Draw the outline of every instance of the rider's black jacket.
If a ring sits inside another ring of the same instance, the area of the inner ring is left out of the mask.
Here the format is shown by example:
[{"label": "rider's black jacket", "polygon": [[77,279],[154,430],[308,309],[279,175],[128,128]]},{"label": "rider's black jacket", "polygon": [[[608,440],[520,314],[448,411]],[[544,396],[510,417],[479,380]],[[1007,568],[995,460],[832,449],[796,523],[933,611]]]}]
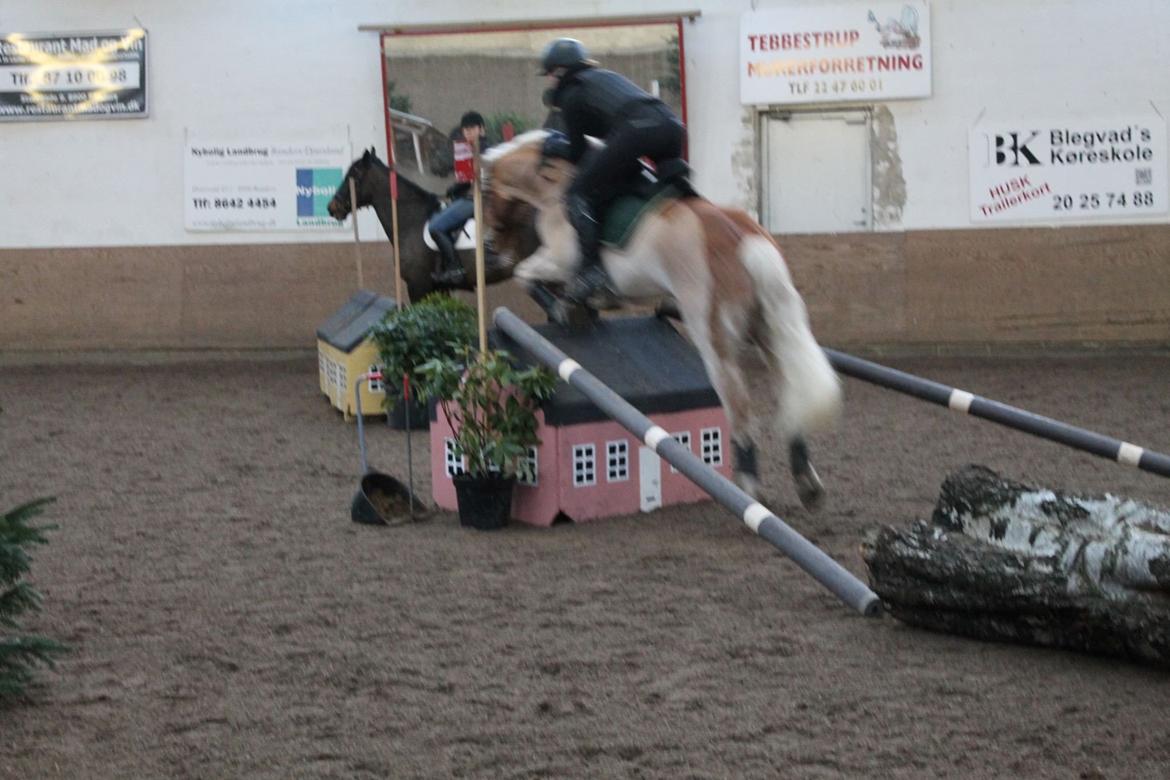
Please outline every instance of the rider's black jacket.
[{"label": "rider's black jacket", "polygon": [[585,67],[570,71],[562,77],[551,97],[551,103],[562,111],[570,140],[570,161],[577,163],[589,148],[584,137],[588,135],[601,139],[606,138],[614,128],[648,105],[657,104],[666,109],[664,104],[624,77],[612,71],[591,67]]}]

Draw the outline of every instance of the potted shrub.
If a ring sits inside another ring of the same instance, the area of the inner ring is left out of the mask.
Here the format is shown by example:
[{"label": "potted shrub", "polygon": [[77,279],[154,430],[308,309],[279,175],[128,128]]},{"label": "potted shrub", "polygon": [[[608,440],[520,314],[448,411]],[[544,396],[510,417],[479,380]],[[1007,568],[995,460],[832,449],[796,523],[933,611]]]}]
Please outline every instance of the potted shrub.
[{"label": "potted shrub", "polygon": [[[390,311],[370,333],[379,351],[386,392],[385,406],[394,427],[406,428],[403,377],[410,377],[412,382],[417,368],[433,359],[455,359],[464,348],[472,344],[477,336],[477,322],[474,308],[453,297],[434,292],[415,304]],[[412,391],[409,411],[412,428],[427,428],[426,404],[428,396]]]},{"label": "potted shrub", "polygon": [[539,444],[536,413],[541,402],[551,396],[555,387],[556,377],[543,367],[518,368],[507,351],[493,350],[480,354],[465,346],[458,358],[434,359],[420,366],[416,372],[421,390],[436,399],[454,433],[456,457],[466,458],[466,472],[454,477],[461,524],[485,530],[503,527],[509,519],[514,485],[517,477],[531,478],[528,449]]}]

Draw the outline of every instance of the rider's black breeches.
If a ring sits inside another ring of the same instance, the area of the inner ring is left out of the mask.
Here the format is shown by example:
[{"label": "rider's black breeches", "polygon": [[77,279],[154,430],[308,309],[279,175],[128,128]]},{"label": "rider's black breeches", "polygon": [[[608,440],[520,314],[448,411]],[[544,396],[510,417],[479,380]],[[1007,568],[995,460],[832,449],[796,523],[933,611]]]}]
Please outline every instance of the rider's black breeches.
[{"label": "rider's black breeches", "polygon": [[584,157],[579,165],[577,174],[568,191],[571,204],[573,195],[583,197],[596,215],[622,191],[628,180],[640,170],[639,158],[644,157],[656,162],[681,156],[685,134],[684,126],[666,108],[650,104],[642,104],[633,109],[628,117],[605,140],[606,147],[592,151]]}]

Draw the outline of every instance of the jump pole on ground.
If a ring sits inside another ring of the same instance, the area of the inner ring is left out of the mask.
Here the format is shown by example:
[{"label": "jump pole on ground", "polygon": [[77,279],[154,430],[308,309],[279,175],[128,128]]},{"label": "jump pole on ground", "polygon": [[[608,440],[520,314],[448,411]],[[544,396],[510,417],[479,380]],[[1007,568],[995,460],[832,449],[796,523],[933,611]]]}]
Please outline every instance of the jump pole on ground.
[{"label": "jump pole on ground", "polygon": [[506,308],[501,306],[494,311],[494,325],[514,340],[538,361],[557,372],[561,379],[581,392],[596,406],[619,423],[745,523],[754,532],[776,547],[846,604],[865,616],[877,616],[881,609],[879,597],[852,574],[733,483],[708,466],[667,433]]},{"label": "jump pole on ground", "polygon": [[943,406],[951,410],[984,419],[1164,477],[1170,477],[1170,459],[1167,455],[993,400],[830,349],[824,349],[835,370],[857,379]]}]

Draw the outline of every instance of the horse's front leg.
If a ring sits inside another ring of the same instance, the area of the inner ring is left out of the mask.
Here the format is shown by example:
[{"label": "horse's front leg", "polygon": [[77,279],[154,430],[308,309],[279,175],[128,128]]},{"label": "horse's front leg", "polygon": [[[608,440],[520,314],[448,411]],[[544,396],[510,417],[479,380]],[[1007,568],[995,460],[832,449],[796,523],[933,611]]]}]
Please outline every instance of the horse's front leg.
[{"label": "horse's front leg", "polygon": [[540,307],[546,314],[550,321],[558,321],[558,315],[563,307],[563,302],[556,296],[545,282],[533,280],[526,280],[522,283],[527,293]]},{"label": "horse's front leg", "polygon": [[528,293],[547,315],[550,321],[571,329],[576,329],[592,325],[597,319],[596,312],[581,306],[572,306],[554,293],[551,286],[545,282],[529,280],[523,283]]},{"label": "horse's front leg", "polygon": [[759,495],[760,484],[756,445],[749,436],[732,436],[734,459],[733,467],[735,482],[747,493],[754,498]]},{"label": "horse's front leg", "polygon": [[595,321],[596,313],[582,307],[569,305],[554,291],[562,286],[567,277],[569,266],[564,257],[554,254],[547,247],[543,247],[515,266],[514,277],[521,282],[528,293],[545,312],[551,321],[570,328],[586,327]]},{"label": "horse's front leg", "polygon": [[824,496],[824,487],[816,471],[811,462],[807,444],[803,437],[797,436],[789,442],[789,456],[791,473],[796,484],[798,495],[803,506],[811,511],[818,508]]}]

